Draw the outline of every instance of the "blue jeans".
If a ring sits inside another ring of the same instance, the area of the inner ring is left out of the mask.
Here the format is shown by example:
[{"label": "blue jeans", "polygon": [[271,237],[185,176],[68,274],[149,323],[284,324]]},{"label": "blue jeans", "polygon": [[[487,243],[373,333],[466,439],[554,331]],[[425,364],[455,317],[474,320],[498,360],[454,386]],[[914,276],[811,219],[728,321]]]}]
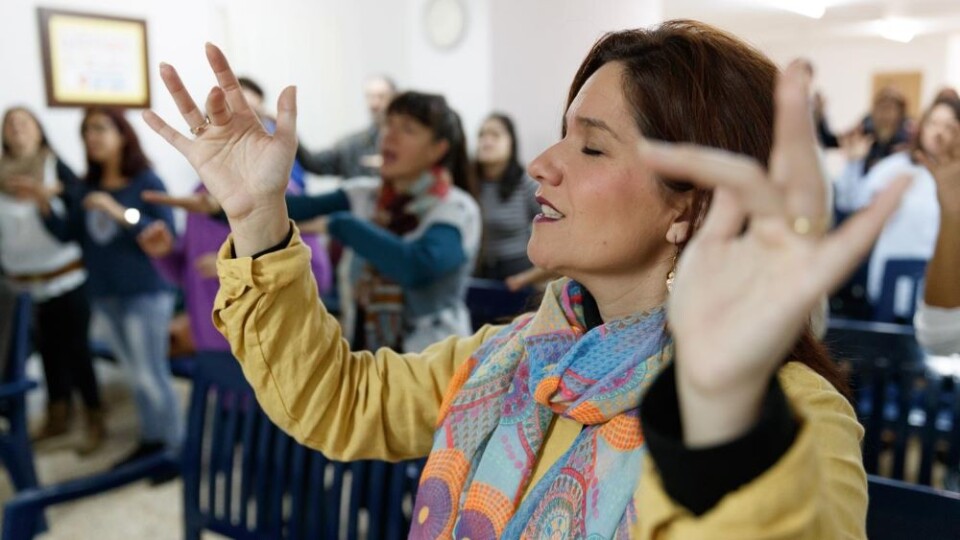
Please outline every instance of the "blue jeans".
[{"label": "blue jeans", "polygon": [[148,443],[163,443],[174,450],[180,447],[184,431],[184,420],[172,383],[168,359],[169,336],[168,329],[174,306],[174,294],[167,292],[156,292],[124,297],[110,297],[98,298],[93,301],[93,307],[104,316],[109,328],[109,345],[126,370],[133,387],[141,428],[141,441]]}]

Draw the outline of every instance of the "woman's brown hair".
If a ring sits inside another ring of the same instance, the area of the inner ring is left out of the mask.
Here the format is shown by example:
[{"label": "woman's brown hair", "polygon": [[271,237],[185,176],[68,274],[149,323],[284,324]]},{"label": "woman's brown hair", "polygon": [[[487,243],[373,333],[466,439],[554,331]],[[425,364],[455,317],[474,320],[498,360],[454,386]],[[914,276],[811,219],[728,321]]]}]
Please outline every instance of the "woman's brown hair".
[{"label": "woman's brown hair", "polygon": [[[130,123],[126,120],[123,109],[112,107],[106,107],[94,106],[86,109],[81,126],[81,137],[85,133],[89,119],[94,115],[100,114],[107,117],[123,138],[124,144],[121,153],[120,167],[122,176],[129,179],[151,167],[150,162],[143,151],[138,137]],[[103,173],[102,164],[94,161],[87,154],[87,172],[85,180],[94,186],[99,186]]]},{"label": "woman's brown hair", "polygon": [[[774,91],[778,75],[778,68],[762,53],[723,31],[697,21],[675,20],[666,22],[652,29],[629,30],[605,34],[594,46],[581,65],[570,88],[567,104],[568,108],[590,76],[608,62],[618,62],[624,66],[623,89],[639,130],[645,137],[670,142],[682,142],[719,148],[751,157],[766,166],[772,149],[774,126]],[[829,381],[837,390],[849,397],[849,387],[841,371],[807,328],[785,360],[802,362]],[[689,214],[693,235],[700,226],[710,206],[713,193],[680,179],[660,179],[665,197],[678,193],[693,192]]]}]

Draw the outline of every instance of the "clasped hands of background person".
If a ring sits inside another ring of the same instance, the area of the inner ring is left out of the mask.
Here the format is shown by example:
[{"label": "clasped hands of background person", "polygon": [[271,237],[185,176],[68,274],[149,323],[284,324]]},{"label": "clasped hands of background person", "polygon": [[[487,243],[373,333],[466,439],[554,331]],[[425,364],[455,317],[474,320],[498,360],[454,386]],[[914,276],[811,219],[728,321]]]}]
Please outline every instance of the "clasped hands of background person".
[{"label": "clasped hands of background person", "polygon": [[[909,184],[909,178],[898,178],[869,205],[833,232],[826,231],[826,184],[820,165],[808,95],[808,78],[799,65],[790,65],[781,76],[777,84],[774,142],[768,168],[745,156],[697,145],[645,141],[638,149],[650,171],[667,177],[682,178],[714,191],[713,203],[701,228],[685,248],[679,263],[667,307],[669,324],[676,344],[677,381],[686,443],[697,446],[730,439],[753,425],[765,387],[802,331],[821,297],[840,285],[866,255]],[[296,88],[286,87],[277,100],[277,129],[273,135],[267,133],[243,97],[237,79],[220,49],[207,43],[206,55],[219,84],[208,93],[204,112],[199,109],[172,66],[161,64],[161,77],[195,139],[183,135],[150,110],[143,114],[147,124],[186,157],[230,220],[237,256],[246,256],[278,244],[288,233],[288,220],[283,197],[296,149]]]}]

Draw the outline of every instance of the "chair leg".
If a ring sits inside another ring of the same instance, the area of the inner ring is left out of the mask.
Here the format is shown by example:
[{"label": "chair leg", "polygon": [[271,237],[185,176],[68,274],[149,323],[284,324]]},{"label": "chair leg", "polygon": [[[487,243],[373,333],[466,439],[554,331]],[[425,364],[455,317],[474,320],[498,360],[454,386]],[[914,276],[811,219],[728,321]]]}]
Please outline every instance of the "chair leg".
[{"label": "chair leg", "polygon": [[12,436],[13,440],[6,444],[0,453],[0,457],[5,463],[13,484],[17,492],[34,487],[38,485],[30,444],[25,431]]},{"label": "chair leg", "polygon": [[[0,446],[0,458],[6,467],[16,491],[18,493],[28,489],[38,487],[38,482],[33,457],[32,447],[26,427],[25,415],[21,418],[14,418],[13,428],[8,440]],[[31,538],[36,534],[47,532],[47,524],[42,512],[31,511],[28,516],[24,515],[12,519],[32,520],[29,528],[21,522],[10,526],[19,526],[18,533],[11,538]],[[4,534],[6,534],[7,526],[4,522]]]},{"label": "chair leg", "polygon": [[195,524],[189,523],[185,520],[184,527],[184,540],[201,540],[201,528],[195,526]]}]

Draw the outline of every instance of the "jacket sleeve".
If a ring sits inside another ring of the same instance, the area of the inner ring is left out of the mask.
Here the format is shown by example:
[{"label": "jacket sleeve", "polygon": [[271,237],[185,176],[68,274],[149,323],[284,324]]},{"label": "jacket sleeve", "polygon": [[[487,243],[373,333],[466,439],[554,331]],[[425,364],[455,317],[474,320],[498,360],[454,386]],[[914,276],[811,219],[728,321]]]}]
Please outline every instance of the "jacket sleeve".
[{"label": "jacket sleeve", "polygon": [[302,443],[320,451],[333,460],[376,459],[394,461],[422,457],[429,453],[441,403],[457,368],[473,353],[494,329],[486,327],[470,338],[449,338],[416,354],[401,354],[385,348],[375,352],[351,351],[335,318],[327,312],[318,297],[316,283],[310,269],[310,254],[295,229],[287,247],[258,257],[232,258],[232,236],[222,247],[217,261],[221,286],[214,305],[213,322],[228,341],[260,403],[271,420]]},{"label": "jacket sleeve", "polygon": [[779,381],[798,422],[796,438],[778,461],[748,483],[729,493],[704,514],[697,515],[670,497],[664,487],[666,479],[653,459],[646,458],[638,492],[638,518],[631,537],[655,540],[718,539],[799,540],[862,539],[866,537],[867,483],[860,448],[863,431],[849,402],[824,379],[805,366],[791,362],[780,370]]}]

